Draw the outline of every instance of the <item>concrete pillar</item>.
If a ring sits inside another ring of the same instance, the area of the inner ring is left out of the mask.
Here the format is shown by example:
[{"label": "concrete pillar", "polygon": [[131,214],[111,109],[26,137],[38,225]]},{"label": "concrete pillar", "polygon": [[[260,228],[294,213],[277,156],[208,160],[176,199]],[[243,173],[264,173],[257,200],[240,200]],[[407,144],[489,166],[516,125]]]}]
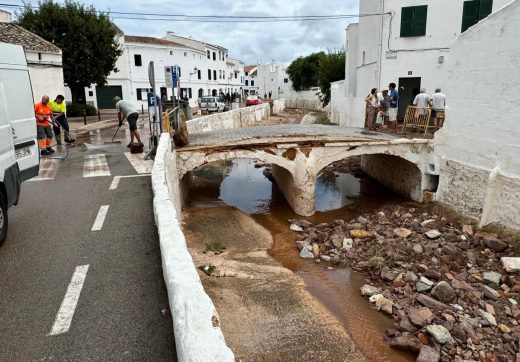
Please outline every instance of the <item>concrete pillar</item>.
[{"label": "concrete pillar", "polygon": [[304,154],[298,151],[294,160],[295,163],[294,174],[283,168],[274,164],[272,166],[272,175],[287,201],[295,213],[302,216],[312,216],[315,212],[315,194],[316,176],[312,161]]}]

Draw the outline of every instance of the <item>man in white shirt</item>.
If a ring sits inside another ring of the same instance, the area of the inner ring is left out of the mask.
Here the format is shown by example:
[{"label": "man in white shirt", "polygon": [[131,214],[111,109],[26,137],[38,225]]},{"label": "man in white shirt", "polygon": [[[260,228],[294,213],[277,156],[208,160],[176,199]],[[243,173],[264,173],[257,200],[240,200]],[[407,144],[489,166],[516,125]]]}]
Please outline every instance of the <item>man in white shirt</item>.
[{"label": "man in white shirt", "polygon": [[418,108],[427,108],[430,102],[431,102],[431,98],[427,93],[426,95],[426,90],[425,88],[421,88],[420,92],[415,98],[413,104],[415,106]]},{"label": "man in white shirt", "polygon": [[432,113],[434,121],[434,125],[437,127],[442,127],[444,122],[445,117],[446,95],[442,93],[440,88],[437,88],[434,95],[432,97]]}]

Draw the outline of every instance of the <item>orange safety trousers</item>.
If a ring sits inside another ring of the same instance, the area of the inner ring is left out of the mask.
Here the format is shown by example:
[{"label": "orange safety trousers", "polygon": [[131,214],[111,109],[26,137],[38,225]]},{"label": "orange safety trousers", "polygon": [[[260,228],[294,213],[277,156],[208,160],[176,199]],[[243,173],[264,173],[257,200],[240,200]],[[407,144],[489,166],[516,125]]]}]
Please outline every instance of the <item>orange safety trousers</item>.
[{"label": "orange safety trousers", "polygon": [[40,150],[41,149],[46,149],[47,147],[51,147],[53,134],[50,123],[48,122],[37,122],[37,136]]}]

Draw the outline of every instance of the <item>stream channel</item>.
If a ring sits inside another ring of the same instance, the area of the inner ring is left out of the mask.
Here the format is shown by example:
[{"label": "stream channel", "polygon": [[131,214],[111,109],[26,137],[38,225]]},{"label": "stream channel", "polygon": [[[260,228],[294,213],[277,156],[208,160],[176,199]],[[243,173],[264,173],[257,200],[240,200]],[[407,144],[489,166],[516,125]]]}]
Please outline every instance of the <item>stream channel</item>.
[{"label": "stream channel", "polygon": [[[327,269],[328,263],[318,263],[308,259],[301,259],[295,243],[296,233],[289,230],[288,220],[302,218],[294,213],[275,184],[265,176],[266,166],[255,165],[255,161],[239,159],[225,162],[206,165],[194,171],[194,177],[204,181],[202,188],[198,186],[196,192],[191,192],[188,202],[199,207],[216,202],[220,202],[240,209],[271,233],[274,241],[273,248],[269,251],[270,255],[285,267],[300,275],[305,281],[308,291],[328,309],[343,325],[359,350],[370,361],[415,361],[414,355],[390,348],[382,339],[386,328],[393,328],[393,320],[379,312],[360,294],[360,288],[365,282],[363,275],[344,267],[338,266],[331,270]],[[348,172],[358,170],[355,166],[342,167],[340,171],[333,171],[330,167],[325,169],[319,174],[316,189],[316,215],[304,219],[314,223],[331,222],[338,219],[349,221],[366,212],[371,212],[386,205],[409,204],[411,208],[414,203],[385,188],[372,179],[359,172]]]}]

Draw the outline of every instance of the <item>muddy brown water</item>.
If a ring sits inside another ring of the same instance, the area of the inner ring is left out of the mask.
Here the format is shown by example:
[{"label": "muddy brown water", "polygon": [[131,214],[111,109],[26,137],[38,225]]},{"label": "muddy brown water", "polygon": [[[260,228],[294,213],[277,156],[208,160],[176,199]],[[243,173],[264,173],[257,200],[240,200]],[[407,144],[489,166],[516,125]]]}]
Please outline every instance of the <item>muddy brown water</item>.
[{"label": "muddy brown water", "polygon": [[[255,168],[254,161],[248,160],[233,160],[223,164],[208,165],[195,171],[196,180],[194,189],[190,194],[189,201],[203,207],[211,204],[218,200],[228,205],[236,207],[249,215],[258,223],[271,232],[274,242],[270,255],[287,268],[301,276],[307,284],[308,291],[324,305],[344,326],[361,352],[368,360],[379,361],[415,361],[415,355],[390,348],[383,340],[384,330],[393,327],[393,319],[379,312],[364,298],[360,294],[360,287],[366,282],[362,275],[347,268],[339,267],[329,270],[327,262],[316,263],[312,260],[300,258],[295,243],[297,234],[289,230],[288,219],[302,218],[294,213],[275,184],[264,175],[265,167]],[[316,189],[316,214],[306,219],[314,223],[330,222],[336,219],[350,220],[365,212],[370,212],[387,205],[407,204],[411,206],[415,204],[390,191],[371,179],[327,170],[319,174]]]}]

